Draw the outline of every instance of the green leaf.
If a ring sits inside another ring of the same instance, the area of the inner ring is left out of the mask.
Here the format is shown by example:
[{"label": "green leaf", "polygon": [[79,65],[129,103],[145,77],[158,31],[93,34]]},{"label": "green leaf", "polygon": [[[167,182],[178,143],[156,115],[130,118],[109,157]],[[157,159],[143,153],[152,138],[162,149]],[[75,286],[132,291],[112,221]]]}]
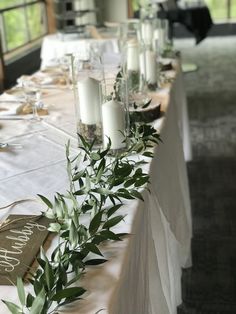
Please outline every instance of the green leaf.
[{"label": "green leaf", "polygon": [[37,194],[41,199],[48,207],[52,209],[53,207],[52,203],[44,196],[39,194]]},{"label": "green leaf", "polygon": [[37,314],[41,313],[42,310],[44,305],[45,299],[45,292],[43,288],[38,295],[36,297],[33,302],[32,306],[30,310],[30,314]]},{"label": "green leaf", "polygon": [[100,170],[104,170],[106,164],[106,160],[104,158],[100,161],[99,165],[97,169],[97,174]]},{"label": "green leaf", "polygon": [[134,197],[143,201],[144,201],[143,197],[142,197],[141,193],[135,190],[132,190],[131,193]]},{"label": "green leaf", "polygon": [[22,306],[26,305],[25,304],[25,294],[24,285],[22,279],[23,278],[17,277],[17,290],[20,302],[21,302]]},{"label": "green leaf", "polygon": [[99,188],[91,190],[96,193],[98,193],[102,195],[107,195],[111,194],[111,191],[105,188]]},{"label": "green leaf", "polygon": [[108,229],[116,225],[122,220],[123,220],[124,216],[120,215],[115,217],[114,217],[110,219],[106,222],[105,223],[103,226],[103,229]]},{"label": "green leaf", "polygon": [[74,223],[72,220],[71,225],[69,232],[69,240],[70,244],[74,247],[78,244],[78,231],[77,231]]},{"label": "green leaf", "polygon": [[151,102],[152,100],[151,98],[147,103],[142,106],[142,108],[147,108]]},{"label": "green leaf", "polygon": [[95,234],[99,227],[101,223],[103,212],[101,211],[99,212],[95,215],[91,221],[89,226],[89,230],[90,234]]},{"label": "green leaf", "polygon": [[109,150],[110,149],[106,149],[100,153],[100,157],[103,158],[108,154]]},{"label": "green leaf", "polygon": [[135,183],[135,179],[134,178],[130,178],[132,179],[128,179],[124,184],[124,187],[127,188],[134,184]]},{"label": "green leaf", "polygon": [[83,195],[87,193],[86,189],[82,188],[84,189],[77,190],[79,191],[74,192],[74,195]]},{"label": "green leaf", "polygon": [[91,260],[87,260],[85,263],[85,265],[89,266],[92,265],[99,265],[104,263],[108,260],[104,259],[89,259]]},{"label": "green leaf", "polygon": [[41,281],[35,279],[34,282],[33,287],[34,285],[34,291],[36,295],[38,295],[42,289],[43,287],[43,283],[42,285]]},{"label": "green leaf", "polygon": [[142,155],[146,157],[153,158],[154,154],[151,152],[144,152]]},{"label": "green leaf", "polygon": [[53,209],[47,209],[49,210],[45,211],[44,215],[49,219],[55,219],[55,214]]},{"label": "green leaf", "polygon": [[[46,262],[41,258],[39,257],[38,256],[37,261],[41,267],[43,269],[44,269]],[[40,290],[41,290],[41,289],[40,288]]]},{"label": "green leaf", "polygon": [[9,311],[13,314],[23,314],[23,312],[22,312],[20,307],[13,303],[8,301],[2,300],[3,303],[8,307]]},{"label": "green leaf", "polygon": [[52,267],[48,261],[47,260],[45,267],[45,276],[47,285],[49,290],[51,290],[53,288],[54,282],[54,273]]},{"label": "green leaf", "polygon": [[49,228],[48,226],[48,230],[51,232],[54,232],[59,233],[61,229],[61,225],[58,223],[50,223]]},{"label": "green leaf", "polygon": [[86,187],[87,193],[91,188],[91,182],[90,177],[88,173],[86,173]]},{"label": "green leaf", "polygon": [[67,287],[78,281],[81,277],[82,273],[78,273],[76,276],[69,281],[67,282],[66,287]]},{"label": "green leaf", "polygon": [[64,287],[66,285],[68,280],[67,275],[66,269],[62,266],[64,265],[60,265],[59,270],[59,277],[58,281],[60,281]]},{"label": "green leaf", "polygon": [[91,243],[86,243],[85,246],[86,249],[93,253],[97,255],[103,256],[103,255],[95,244]]},{"label": "green leaf", "polygon": [[103,236],[99,235],[98,235],[94,236],[94,237],[92,241],[92,243],[96,244],[97,245],[98,245],[102,242],[107,240],[107,238]]},{"label": "green leaf", "polygon": [[73,177],[72,181],[77,181],[78,180],[84,175],[85,171],[86,170],[82,170],[78,172],[73,176]]},{"label": "green leaf", "polygon": [[53,301],[59,301],[59,303],[62,299],[69,298],[75,298],[80,296],[82,295],[87,291],[83,288],[81,287],[70,287],[72,288],[68,288],[58,291],[52,298]]},{"label": "green leaf", "polygon": [[27,308],[31,307],[35,298],[32,296],[33,295],[29,293],[27,296],[26,301],[26,306]]},{"label": "green leaf", "polygon": [[124,189],[119,189],[117,193],[118,196],[123,198],[126,199],[134,199],[134,198],[128,190]]},{"label": "green leaf", "polygon": [[124,178],[122,177],[118,178],[116,178],[112,183],[113,186],[117,186],[123,183],[124,182]]},{"label": "green leaf", "polygon": [[113,232],[109,230],[102,230],[100,234],[106,238],[108,241],[108,239],[117,241],[121,241],[120,237],[116,234]]},{"label": "green leaf", "polygon": [[131,164],[125,163],[121,163],[119,166],[114,169],[114,174],[120,176],[125,177],[129,176],[133,169],[133,166]]},{"label": "green leaf", "polygon": [[118,204],[108,209],[107,214],[108,218],[114,214],[123,204]]},{"label": "green leaf", "polygon": [[88,144],[82,135],[78,133],[78,136],[81,141],[84,148],[88,148],[89,146],[89,142]]},{"label": "green leaf", "polygon": [[91,159],[96,160],[94,161],[98,161],[101,157],[100,154],[96,153],[97,152],[92,152],[90,155]]},{"label": "green leaf", "polygon": [[147,176],[148,177],[143,177],[137,180],[136,179],[135,186],[136,187],[140,187],[144,185],[149,181],[149,177]]}]

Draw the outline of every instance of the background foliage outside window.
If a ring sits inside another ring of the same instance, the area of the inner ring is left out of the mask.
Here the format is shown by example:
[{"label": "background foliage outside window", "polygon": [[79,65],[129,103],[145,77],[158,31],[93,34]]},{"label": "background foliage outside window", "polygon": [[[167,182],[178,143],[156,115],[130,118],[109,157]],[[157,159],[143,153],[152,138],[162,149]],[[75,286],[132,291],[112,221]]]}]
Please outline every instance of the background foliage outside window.
[{"label": "background foliage outside window", "polygon": [[22,4],[28,4],[26,7],[16,8],[3,12],[0,16],[0,21],[2,25],[1,29],[5,33],[1,35],[4,39],[5,43],[3,43],[4,51],[12,50],[29,42],[37,38],[38,38],[46,33],[46,16],[44,4],[42,2],[31,4],[30,3],[31,0],[0,0],[0,9],[3,9],[11,7]]},{"label": "background foliage outside window", "polygon": [[[206,5],[207,5],[211,12],[212,17],[215,22],[219,21],[223,21],[231,19],[234,20],[236,19],[236,0],[205,0]],[[198,1],[194,0],[185,0],[185,2],[193,3],[195,2],[196,3]]]}]

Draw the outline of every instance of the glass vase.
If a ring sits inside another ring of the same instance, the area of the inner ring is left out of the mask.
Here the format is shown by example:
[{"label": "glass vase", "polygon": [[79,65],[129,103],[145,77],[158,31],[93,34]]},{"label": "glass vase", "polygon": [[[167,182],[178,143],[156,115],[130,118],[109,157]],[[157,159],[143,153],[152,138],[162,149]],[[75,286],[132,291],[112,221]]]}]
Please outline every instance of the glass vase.
[{"label": "glass vase", "polygon": [[104,76],[103,68],[99,57],[93,56],[92,57],[90,53],[89,56],[81,55],[75,55],[71,56],[72,70],[72,77],[74,94],[77,130],[77,133],[81,135],[88,143],[93,143],[96,148],[102,144],[102,128],[101,111],[99,97],[99,83],[103,80]]},{"label": "glass vase", "polygon": [[110,152],[112,155],[116,155],[126,150],[127,146],[127,136],[129,133],[129,119],[128,102],[127,83],[126,79],[121,77],[117,77],[116,79],[107,79],[103,80],[100,84],[100,99],[102,116],[103,136],[103,145],[106,149],[110,144]]}]

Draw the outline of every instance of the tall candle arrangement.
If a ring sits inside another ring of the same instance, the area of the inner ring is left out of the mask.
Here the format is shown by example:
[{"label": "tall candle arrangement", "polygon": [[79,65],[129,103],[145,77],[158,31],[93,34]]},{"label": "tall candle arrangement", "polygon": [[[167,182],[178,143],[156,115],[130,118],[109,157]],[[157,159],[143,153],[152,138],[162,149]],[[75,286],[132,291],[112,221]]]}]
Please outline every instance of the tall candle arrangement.
[{"label": "tall candle arrangement", "polygon": [[104,79],[103,69],[101,64],[99,58],[91,55],[87,56],[80,56],[72,56],[72,68],[73,84],[75,100],[77,130],[89,143],[95,141],[95,144],[100,145],[102,142],[102,128],[101,111],[99,97],[99,87],[100,81]]},{"label": "tall candle arrangement", "polygon": [[139,34],[139,38],[142,48],[139,56],[140,68],[141,73],[145,80],[146,84],[150,90],[155,90],[158,86],[158,77],[157,54],[156,46],[155,42],[156,38],[157,19],[157,7],[154,3],[141,7],[141,17]]},{"label": "tall candle arrangement", "polygon": [[112,154],[116,154],[122,151],[124,151],[127,145],[126,138],[129,128],[128,100],[127,89],[127,81],[123,78],[117,77],[115,81],[110,79],[105,80],[100,83],[100,96],[102,116],[103,136],[103,143],[106,148],[110,141],[110,149]]}]

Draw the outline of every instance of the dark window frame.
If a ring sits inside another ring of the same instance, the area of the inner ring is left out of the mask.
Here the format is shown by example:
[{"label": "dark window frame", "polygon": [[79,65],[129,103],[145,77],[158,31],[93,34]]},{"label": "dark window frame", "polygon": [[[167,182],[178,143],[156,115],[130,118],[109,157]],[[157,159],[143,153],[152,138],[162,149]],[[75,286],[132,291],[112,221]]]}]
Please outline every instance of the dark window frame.
[{"label": "dark window frame", "polygon": [[[24,0],[24,3],[7,7],[2,9],[0,9],[0,23],[2,26],[2,32],[1,36],[2,40],[3,54],[6,55],[15,51],[34,42],[37,42],[39,39],[44,37],[48,32],[48,22],[47,9],[46,4],[47,6],[46,0],[33,0],[26,2],[26,0]],[[11,49],[8,49],[8,45],[7,40],[5,23],[4,18],[4,13],[13,10],[20,9],[24,9],[24,13],[26,17],[27,15],[27,8],[38,3],[40,3],[44,6],[45,16],[44,15],[45,21],[45,32],[43,32],[40,36],[34,37],[32,40],[30,33],[30,28],[29,24],[26,18],[26,40],[23,44],[18,46]]]}]

